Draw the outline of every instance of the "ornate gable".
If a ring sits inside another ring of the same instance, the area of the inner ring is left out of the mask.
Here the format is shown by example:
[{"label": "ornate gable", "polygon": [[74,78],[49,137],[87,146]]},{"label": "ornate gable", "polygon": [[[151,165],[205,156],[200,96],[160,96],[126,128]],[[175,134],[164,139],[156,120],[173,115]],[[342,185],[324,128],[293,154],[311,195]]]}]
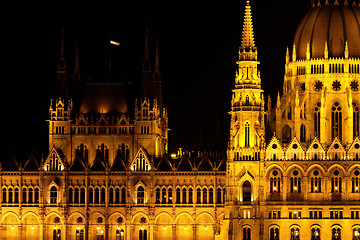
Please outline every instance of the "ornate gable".
[{"label": "ornate gable", "polygon": [[326,154],[325,150],[320,142],[317,138],[315,138],[310,145],[307,150],[306,155],[306,156],[308,160],[322,160],[324,159]]},{"label": "ornate gable", "polygon": [[348,153],[348,158],[354,160],[359,160],[360,156],[360,139],[357,137],[356,137],[353,142],[350,146]]},{"label": "ornate gable", "polygon": [[327,154],[328,159],[333,160],[342,160],[346,157],[346,153],[345,150],[341,144],[340,140],[337,138],[335,138],[329,148]]},{"label": "ornate gable", "polygon": [[302,147],[300,143],[296,137],[295,136],[289,145],[286,151],[285,156],[286,160],[303,160],[305,157],[305,152]]},{"label": "ornate gable", "polygon": [[151,168],[151,163],[149,159],[148,153],[146,151],[143,147],[140,147],[133,160],[131,163],[131,170],[136,171],[149,171]]},{"label": "ornate gable", "polygon": [[68,168],[66,167],[68,167],[63,154],[61,150],[54,147],[53,147],[50,152],[48,156],[45,160],[43,164],[45,172],[46,171],[61,171]]},{"label": "ornate gable", "polygon": [[273,136],[273,137],[269,143],[266,149],[266,160],[278,160],[283,159],[284,155],[284,151],[282,147],[282,145],[278,138],[275,137],[277,136]]}]

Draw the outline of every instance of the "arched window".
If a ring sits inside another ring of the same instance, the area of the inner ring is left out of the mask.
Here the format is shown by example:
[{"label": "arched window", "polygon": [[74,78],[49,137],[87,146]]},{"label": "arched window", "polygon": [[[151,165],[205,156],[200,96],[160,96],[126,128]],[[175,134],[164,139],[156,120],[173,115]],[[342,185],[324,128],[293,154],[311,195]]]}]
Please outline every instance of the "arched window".
[{"label": "arched window", "polygon": [[71,187],[69,188],[68,197],[68,203],[73,203],[73,188]]},{"label": "arched window", "polygon": [[330,240],[341,240],[341,229],[339,228],[333,228],[332,231],[332,239]]},{"label": "arched window", "polygon": [[126,203],[126,189],[124,186],[121,190],[121,203],[124,204]]},{"label": "arched window", "polygon": [[85,202],[85,197],[86,199],[85,195],[86,196],[85,188],[81,188],[80,191],[80,203],[84,204]]},{"label": "arched window", "polygon": [[[57,193],[58,195],[57,188],[54,186],[52,186],[50,190],[50,203],[54,204],[58,202],[57,199]],[[29,203],[30,201],[30,192],[29,194]]]},{"label": "arched window", "polygon": [[250,100],[248,95],[246,95],[245,102],[245,106],[250,106]]},{"label": "arched window", "polygon": [[201,202],[201,189],[199,188],[197,188],[197,203],[200,204]]},{"label": "arched window", "polygon": [[155,193],[156,197],[155,204],[160,204],[160,197],[161,193],[160,195],[160,189],[158,188],[156,188],[156,195]]},{"label": "arched window", "polygon": [[167,196],[166,192],[166,188],[164,187],[163,187],[161,193],[161,199],[162,197],[161,202],[162,204],[166,204],[166,196]]},{"label": "arched window", "polygon": [[8,203],[13,203],[13,188],[10,187],[8,190]]},{"label": "arched window", "polygon": [[331,192],[334,193],[341,193],[342,191],[342,178],[337,176],[331,178]]},{"label": "arched window", "polygon": [[94,203],[97,204],[99,203],[100,199],[100,190],[97,186],[95,189],[94,196]]},{"label": "arched window", "polygon": [[213,204],[214,202],[214,193],[212,192],[214,192],[212,187],[211,189],[210,187],[209,192],[209,204]]},{"label": "arched window", "polygon": [[290,240],[300,240],[300,232],[299,228],[292,228],[290,234],[291,237]]},{"label": "arched window", "polygon": [[298,170],[294,170],[291,175],[290,180],[290,192],[293,193],[301,193],[301,178]]},{"label": "arched window", "polygon": [[251,240],[251,229],[250,227],[247,227],[243,228],[243,240]]},{"label": "arched window", "polygon": [[79,189],[80,188],[76,187],[74,189],[74,203],[77,203],[75,204],[79,203]]},{"label": "arched window", "polygon": [[124,234],[124,230],[123,229],[121,230],[117,229],[116,232],[116,240],[124,240],[125,239],[124,236],[125,238]]},{"label": "arched window", "polygon": [[38,203],[37,204],[39,203],[40,194],[39,189],[37,186],[34,191],[34,203]]},{"label": "arched window", "polygon": [[168,203],[171,204],[173,203],[172,199],[173,191],[172,193],[172,189],[171,186],[168,190]]},{"label": "arched window", "polygon": [[94,191],[92,187],[90,189],[89,187],[88,193],[89,197],[88,195],[88,201],[91,205],[92,204],[94,200],[94,196],[92,195],[94,195]]},{"label": "arched window", "polygon": [[316,138],[317,136],[319,140],[320,138],[320,111],[321,103],[317,103],[316,108],[315,106],[314,117],[314,134]]},{"label": "arched window", "polygon": [[270,193],[280,193],[281,191],[281,179],[279,171],[275,169],[270,174]]},{"label": "arched window", "polygon": [[184,188],[182,190],[182,204],[186,204],[187,202],[187,190],[188,189]]},{"label": "arched window", "polygon": [[279,228],[275,227],[271,227],[273,228],[270,228],[270,240],[278,240],[280,239],[279,236],[280,238],[279,233]]},{"label": "arched window", "polygon": [[137,189],[137,203],[140,204],[144,204],[144,200],[145,194],[144,188],[141,186],[140,185]]},{"label": "arched window", "polygon": [[104,187],[102,188],[101,189],[101,197],[100,195],[101,199],[100,200],[101,204],[105,204],[106,198],[106,192]]},{"label": "arched window", "polygon": [[4,188],[2,190],[2,197],[3,195],[2,203],[7,203],[7,190],[8,189]]},{"label": "arched window", "polygon": [[321,193],[321,183],[322,183],[320,174],[319,170],[315,170],[311,173],[310,182],[310,192],[313,193]]},{"label": "arched window", "polygon": [[247,121],[245,124],[245,147],[249,147],[250,145],[250,125]]},{"label": "arched window", "polygon": [[360,123],[359,112],[359,108],[355,102],[353,102],[353,137],[358,137],[359,135],[360,128],[359,127]]},{"label": "arched window", "polygon": [[251,191],[252,191],[251,187],[251,183],[249,181],[245,181],[242,186],[243,200],[243,202],[250,202],[252,201],[251,196]]},{"label": "arched window", "polygon": [[109,204],[113,204],[114,202],[114,189],[115,188],[111,187],[109,189]]},{"label": "arched window", "polygon": [[188,202],[189,204],[193,204],[193,189],[191,188],[189,188],[188,195]]},{"label": "arched window", "polygon": [[14,203],[19,203],[19,188],[15,188],[14,191]]},{"label": "arched window", "polygon": [[221,188],[217,188],[217,204],[222,204],[222,197],[221,194],[222,196],[222,192]]},{"label": "arched window", "polygon": [[29,188],[28,191],[28,203],[33,203],[33,188]]},{"label": "arched window", "polygon": [[300,141],[302,142],[306,142],[306,129],[304,125],[302,123],[300,131]]},{"label": "arched window", "polygon": [[176,191],[176,204],[180,204],[181,200],[180,202],[181,196],[181,192],[180,188],[177,188]]},{"label": "arched window", "polygon": [[146,229],[144,230],[140,229],[139,232],[139,240],[147,240],[147,230]]},{"label": "arched window", "polygon": [[205,188],[203,188],[203,204],[207,204],[208,200],[207,198],[208,198],[207,194],[208,195],[207,189]]},{"label": "arched window", "polygon": [[27,203],[27,190],[24,186],[22,189],[22,203]]},{"label": "arched window", "polygon": [[312,228],[311,231],[311,240],[321,240],[320,235],[320,228]]},{"label": "arched window", "polygon": [[120,188],[118,187],[116,187],[115,192],[115,204],[119,204],[120,202]]},{"label": "arched window", "polygon": [[331,123],[331,134],[332,138],[338,137],[341,141],[342,139],[342,113],[341,111],[342,109],[339,103],[337,102],[335,102],[332,108]]},{"label": "arched window", "polygon": [[352,189],[352,193],[360,193],[360,178],[359,176],[360,172],[359,170],[355,170],[351,179],[352,179],[352,183],[351,185]]}]

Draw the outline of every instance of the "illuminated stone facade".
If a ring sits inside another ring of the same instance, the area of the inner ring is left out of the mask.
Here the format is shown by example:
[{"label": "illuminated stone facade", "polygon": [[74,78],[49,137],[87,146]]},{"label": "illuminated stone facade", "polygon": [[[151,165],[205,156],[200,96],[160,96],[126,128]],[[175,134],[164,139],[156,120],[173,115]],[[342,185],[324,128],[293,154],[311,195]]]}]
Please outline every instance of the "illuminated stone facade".
[{"label": "illuminated stone facade", "polygon": [[[62,43],[57,74],[57,92],[49,107],[49,154],[39,159],[32,154],[24,164],[19,164],[23,159],[16,159],[13,155],[4,161],[0,172],[1,184],[1,218],[0,239],[75,239],[79,240],[88,239],[144,240],[149,239],[214,239],[215,232],[220,232],[220,220],[224,215],[226,154],[214,151],[202,153],[179,154],[176,158],[168,156],[168,122],[167,109],[163,107],[158,52],[156,54],[154,71],[150,66],[148,35],[146,33],[145,56],[143,66],[141,88],[132,110],[128,111],[130,105],[125,97],[124,85],[120,83],[87,83],[81,103],[78,108],[70,97],[64,57],[64,39]],[[79,72],[75,72],[74,76],[79,76]]]},{"label": "illuminated stone facade", "polygon": [[228,153],[226,180],[227,191],[224,222],[221,231],[221,236],[226,239],[268,239],[272,240],[287,239],[293,240],[304,239],[318,240],[323,239],[359,239],[360,162],[359,115],[359,73],[360,56],[359,45],[360,39],[358,22],[360,15],[360,7],[354,3],[336,1],[317,1],[298,27],[291,52],[287,49],[284,81],[282,94],[278,94],[274,108],[269,98],[266,113],[264,109],[264,99],[260,86],[260,75],[257,70],[257,51],[255,45],[251,17],[250,4],[247,0],[242,44],[239,53],[239,59],[232,102],[230,139]]},{"label": "illuminated stone facade", "polygon": [[[83,98],[77,109],[68,94],[63,43],[58,66],[57,94],[51,102],[49,110],[49,154],[39,159],[32,154],[23,166],[12,156],[3,164],[0,172],[1,184],[1,218],[0,239],[109,239],[126,240],[164,239],[295,240],[305,239],[358,240],[360,227],[360,138],[359,93],[360,63],[360,7],[354,3],[334,1],[317,1],[298,27],[291,50],[287,50],[283,90],[273,107],[269,98],[266,105],[258,66],[257,49],[255,45],[250,1],[247,0],[242,37],[231,105],[230,137],[226,156],[218,152],[178,154],[175,158],[168,155],[168,117],[162,101],[158,53],[155,59],[155,69],[151,69],[147,36],[140,93],[130,114],[123,84],[117,83],[88,83]],[[79,77],[78,64],[76,60],[74,77]]]}]

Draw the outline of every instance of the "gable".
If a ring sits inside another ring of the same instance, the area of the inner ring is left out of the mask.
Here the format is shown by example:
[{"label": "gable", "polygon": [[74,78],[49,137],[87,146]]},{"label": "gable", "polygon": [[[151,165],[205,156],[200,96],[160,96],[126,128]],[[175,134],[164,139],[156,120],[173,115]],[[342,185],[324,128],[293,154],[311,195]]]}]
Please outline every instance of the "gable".
[{"label": "gable", "polygon": [[48,156],[45,160],[43,165],[45,171],[60,171],[64,170],[67,166],[63,155],[61,151],[54,148],[53,147]]},{"label": "gable", "polygon": [[266,149],[266,160],[278,160],[283,159],[284,155],[284,151],[283,150],[282,145],[278,139],[274,136],[269,143]]},{"label": "gable", "polygon": [[315,138],[310,145],[307,150],[306,155],[308,160],[323,160],[325,157],[325,150],[322,145],[317,138]]},{"label": "gable", "polygon": [[149,171],[151,168],[151,163],[149,159],[149,157],[145,149],[141,147],[140,147],[133,160],[131,163],[131,170],[134,171]]},{"label": "gable", "polygon": [[329,148],[327,153],[328,159],[333,160],[339,160],[344,159],[346,155],[345,151],[338,138],[335,138]]},{"label": "gable", "polygon": [[300,143],[296,137],[295,136],[289,145],[286,151],[286,153],[285,155],[287,160],[303,160],[305,157],[305,153]]}]

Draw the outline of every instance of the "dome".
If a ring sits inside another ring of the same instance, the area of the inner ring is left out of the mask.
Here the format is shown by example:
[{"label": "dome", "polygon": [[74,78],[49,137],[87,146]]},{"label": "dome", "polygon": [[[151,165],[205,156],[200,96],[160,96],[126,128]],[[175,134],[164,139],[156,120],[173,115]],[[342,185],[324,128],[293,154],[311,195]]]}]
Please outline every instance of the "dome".
[{"label": "dome", "polygon": [[349,57],[360,58],[360,8],[357,6],[348,6],[340,5],[336,3],[328,6],[314,7],[311,9],[303,19],[297,29],[293,42],[296,46],[296,51],[297,59],[306,59],[307,44],[310,43],[310,48],[311,58],[324,58],[325,42],[329,43],[328,44],[329,57],[344,57],[345,47],[346,40],[348,42],[349,52]]}]

